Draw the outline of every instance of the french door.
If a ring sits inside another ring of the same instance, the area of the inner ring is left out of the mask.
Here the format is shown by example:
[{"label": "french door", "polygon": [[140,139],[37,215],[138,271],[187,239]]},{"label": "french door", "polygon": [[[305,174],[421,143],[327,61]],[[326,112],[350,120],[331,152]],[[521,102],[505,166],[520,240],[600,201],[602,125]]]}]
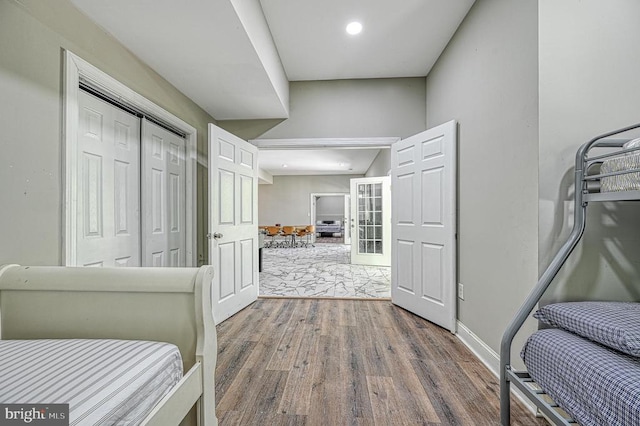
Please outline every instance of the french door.
[{"label": "french door", "polygon": [[350,180],[351,216],[351,264],[391,266],[391,202],[390,177],[359,178]]}]

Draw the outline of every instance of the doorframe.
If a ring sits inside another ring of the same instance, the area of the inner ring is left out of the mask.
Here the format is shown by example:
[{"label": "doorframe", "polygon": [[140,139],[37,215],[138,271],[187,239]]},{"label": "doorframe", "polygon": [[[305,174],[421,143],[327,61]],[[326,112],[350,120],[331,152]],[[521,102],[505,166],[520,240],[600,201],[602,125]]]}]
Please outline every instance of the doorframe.
[{"label": "doorframe", "polygon": [[62,190],[63,194],[62,213],[62,265],[71,266],[76,264],[76,242],[77,183],[77,175],[73,166],[77,163],[77,134],[79,127],[79,119],[78,98],[80,82],[88,85],[125,103],[146,114],[168,124],[185,133],[186,153],[186,263],[187,267],[197,266],[197,193],[196,189],[197,175],[197,132],[195,128],[144,97],[68,50],[63,49],[63,58],[62,129]]},{"label": "doorframe", "polygon": [[[350,193],[310,193],[310,219],[311,225],[316,226],[317,219],[316,218],[316,204],[315,202],[317,197],[328,196],[336,196],[343,197],[343,203],[346,198],[350,196]],[[315,242],[316,234],[317,231],[312,234],[312,242]],[[344,220],[344,217],[347,216],[347,212],[343,212],[343,219],[340,221]],[[344,224],[345,227],[350,224]],[[344,239],[344,232],[343,237]]]}]

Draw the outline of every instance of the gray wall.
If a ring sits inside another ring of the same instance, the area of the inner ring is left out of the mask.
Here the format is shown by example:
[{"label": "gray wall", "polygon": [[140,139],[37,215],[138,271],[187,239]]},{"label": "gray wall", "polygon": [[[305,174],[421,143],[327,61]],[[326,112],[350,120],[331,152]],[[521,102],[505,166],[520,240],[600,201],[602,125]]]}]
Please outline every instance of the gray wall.
[{"label": "gray wall", "polygon": [[328,220],[337,221],[335,220],[343,221],[345,217],[344,204],[344,196],[319,196],[316,200],[316,221],[324,220]]},{"label": "gray wall", "polygon": [[[421,78],[391,79],[294,82],[290,84],[290,118],[261,134],[255,134],[274,124],[273,121],[219,122],[220,126],[244,138],[295,138],[404,137],[426,130],[425,79]],[[273,185],[259,185],[259,220],[261,225],[278,223],[305,224],[309,223],[309,194],[316,192],[349,193],[349,179],[363,176],[355,175],[339,176],[299,176],[295,177],[275,176]],[[375,167],[380,167],[385,161],[383,157]]]},{"label": "gray wall", "polygon": [[272,185],[258,185],[259,225],[272,225],[278,223],[285,225],[305,225],[310,224],[310,193],[350,193],[350,179],[361,177],[363,175],[318,175],[316,176],[274,176],[274,181]]},{"label": "gray wall", "polygon": [[426,129],[425,108],[425,78],[394,78],[392,79],[368,79],[290,82],[290,118],[283,121],[275,120],[248,120],[221,121],[217,124],[228,131],[245,139],[270,138],[318,138],[410,136]]},{"label": "gray wall", "polygon": [[[615,0],[604,2],[596,0],[539,0],[540,29],[540,85],[539,208],[539,255],[541,268],[545,268],[570,231],[569,216],[572,212],[573,170],[575,152],[579,145],[599,134],[640,121],[640,58],[639,54],[640,28],[637,21],[640,14],[640,2],[633,0]],[[592,203],[588,210],[587,229],[583,240],[555,281],[549,300],[570,299],[599,299],[640,300],[640,235],[637,230],[638,205],[634,203]]]},{"label": "gray wall", "polygon": [[[390,136],[405,137],[425,130],[425,82],[423,78],[403,78],[401,79],[387,79],[293,82],[290,86],[290,118],[261,135],[260,138],[301,138],[360,137],[386,137]],[[247,123],[247,127],[252,127],[251,123]]]},{"label": "gray wall", "polygon": [[[61,263],[62,186],[61,159],[62,155],[61,134],[62,48],[70,50],[198,129],[198,150],[206,155],[207,122],[214,122],[211,117],[74,8],[68,0],[23,0],[19,3],[8,0],[0,0],[0,119],[2,155],[0,155],[0,194],[3,206],[0,212],[0,263],[19,263],[29,265],[56,265]],[[206,232],[206,187],[199,186],[199,253],[206,256],[202,235]],[[201,178],[205,172],[200,166],[198,172]]]},{"label": "gray wall", "polygon": [[496,0],[483,0],[475,3],[468,15],[427,78],[427,126],[431,127],[456,118],[459,124],[458,201],[459,210],[458,263],[458,281],[464,284],[465,301],[459,301],[459,320],[497,353],[502,333],[520,303],[537,280],[538,148],[538,94],[537,3]]},{"label": "gray wall", "polygon": [[391,149],[381,149],[379,153],[376,157],[371,165],[365,174],[365,177],[374,177],[387,176],[390,169],[391,163]]}]

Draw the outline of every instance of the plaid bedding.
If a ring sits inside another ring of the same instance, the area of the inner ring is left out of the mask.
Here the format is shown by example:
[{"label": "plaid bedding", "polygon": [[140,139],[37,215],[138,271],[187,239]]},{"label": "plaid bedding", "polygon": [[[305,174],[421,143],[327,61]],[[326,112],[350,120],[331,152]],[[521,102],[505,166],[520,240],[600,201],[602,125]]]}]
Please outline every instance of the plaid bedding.
[{"label": "plaid bedding", "polygon": [[640,359],[611,349],[560,329],[547,329],[536,332],[529,338],[522,351],[521,355],[532,378],[564,409],[582,426],[640,426]]},{"label": "plaid bedding", "polygon": [[541,308],[533,316],[542,322],[557,328],[561,328],[625,353],[635,356],[640,356],[640,303],[622,302],[588,301],[582,302],[566,302],[547,305]]}]

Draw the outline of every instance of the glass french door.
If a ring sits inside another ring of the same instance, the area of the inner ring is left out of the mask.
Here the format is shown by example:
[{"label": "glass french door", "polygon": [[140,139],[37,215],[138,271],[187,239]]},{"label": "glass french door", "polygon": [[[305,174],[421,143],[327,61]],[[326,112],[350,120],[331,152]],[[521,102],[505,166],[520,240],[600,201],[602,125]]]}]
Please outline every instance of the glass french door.
[{"label": "glass french door", "polygon": [[390,266],[391,235],[390,220],[391,207],[390,177],[367,178],[351,179],[351,264]]}]

